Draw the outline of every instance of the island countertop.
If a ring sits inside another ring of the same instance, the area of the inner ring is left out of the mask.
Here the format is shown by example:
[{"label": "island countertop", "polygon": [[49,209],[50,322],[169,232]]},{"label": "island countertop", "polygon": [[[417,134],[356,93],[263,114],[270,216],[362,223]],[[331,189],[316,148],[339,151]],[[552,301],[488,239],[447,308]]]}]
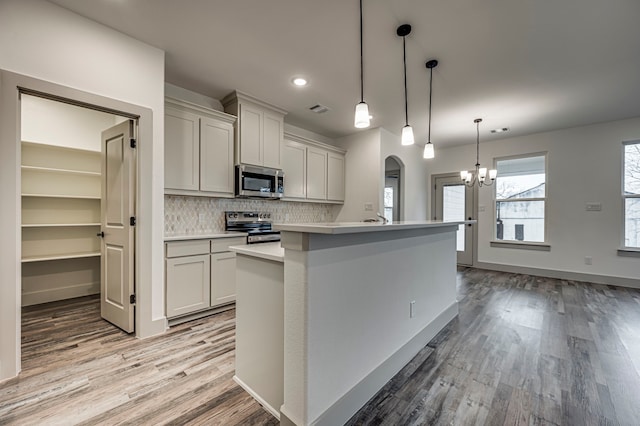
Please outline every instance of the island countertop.
[{"label": "island countertop", "polygon": [[249,244],[242,245],[230,246],[229,249],[237,253],[273,261],[278,262],[284,262],[284,250],[281,246],[280,242],[273,242],[269,243]]},{"label": "island countertop", "polygon": [[433,228],[476,223],[476,220],[458,221],[443,221],[427,220],[425,221],[401,221],[384,224],[381,222],[343,222],[309,223],[287,224],[280,223],[273,224],[274,230],[315,234],[343,234],[360,233],[405,230],[427,228]]}]

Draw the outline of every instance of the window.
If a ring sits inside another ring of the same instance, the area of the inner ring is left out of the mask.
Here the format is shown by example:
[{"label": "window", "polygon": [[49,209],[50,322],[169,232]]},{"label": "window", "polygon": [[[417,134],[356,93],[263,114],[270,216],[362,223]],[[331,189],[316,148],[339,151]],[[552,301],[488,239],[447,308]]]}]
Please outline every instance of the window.
[{"label": "window", "polygon": [[635,141],[624,144],[624,162],[623,185],[624,217],[624,247],[629,248],[640,248],[640,141]]},{"label": "window", "polygon": [[531,242],[545,242],[546,167],[546,154],[538,154],[525,157],[498,159],[496,165],[498,174],[495,185],[496,205],[496,240]]}]

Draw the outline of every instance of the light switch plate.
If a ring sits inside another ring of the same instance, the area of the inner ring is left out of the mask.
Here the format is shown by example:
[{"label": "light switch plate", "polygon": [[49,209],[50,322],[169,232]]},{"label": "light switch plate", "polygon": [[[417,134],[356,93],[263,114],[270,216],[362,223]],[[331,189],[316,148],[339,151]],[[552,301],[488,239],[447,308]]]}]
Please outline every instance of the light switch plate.
[{"label": "light switch plate", "polygon": [[365,202],[364,206],[364,210],[367,211],[373,211],[373,203],[371,202]]}]

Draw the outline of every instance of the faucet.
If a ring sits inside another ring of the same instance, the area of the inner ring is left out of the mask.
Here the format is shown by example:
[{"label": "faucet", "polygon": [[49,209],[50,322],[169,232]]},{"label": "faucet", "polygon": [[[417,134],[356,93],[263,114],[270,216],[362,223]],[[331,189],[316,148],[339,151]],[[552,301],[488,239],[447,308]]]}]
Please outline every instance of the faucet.
[{"label": "faucet", "polygon": [[383,224],[386,224],[390,221],[387,218],[380,214],[380,212],[377,212],[377,217],[381,218],[383,222]]}]

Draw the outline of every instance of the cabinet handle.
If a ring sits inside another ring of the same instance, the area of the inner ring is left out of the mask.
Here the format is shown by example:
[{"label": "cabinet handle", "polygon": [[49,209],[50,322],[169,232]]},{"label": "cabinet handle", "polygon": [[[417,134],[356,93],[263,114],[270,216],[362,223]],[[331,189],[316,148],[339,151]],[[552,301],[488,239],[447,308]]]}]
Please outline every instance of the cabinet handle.
[{"label": "cabinet handle", "polygon": [[103,231],[98,233],[97,234],[98,237],[104,238],[104,234],[105,235]]}]

